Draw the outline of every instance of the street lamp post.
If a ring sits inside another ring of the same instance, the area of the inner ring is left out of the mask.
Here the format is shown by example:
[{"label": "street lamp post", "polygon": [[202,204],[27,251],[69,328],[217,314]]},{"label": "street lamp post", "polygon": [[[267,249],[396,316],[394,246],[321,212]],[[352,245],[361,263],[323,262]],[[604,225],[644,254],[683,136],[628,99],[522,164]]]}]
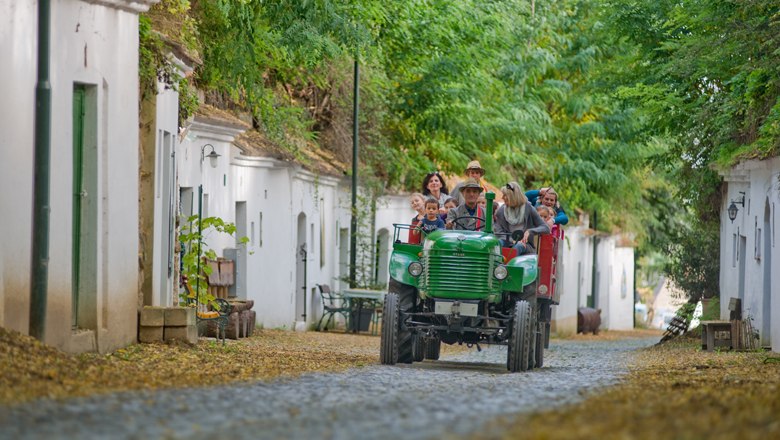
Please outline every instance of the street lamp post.
[{"label": "street lamp post", "polygon": [[352,189],[351,212],[350,262],[350,287],[356,287],[356,250],[357,228],[357,208],[358,156],[358,148],[359,144],[358,137],[359,93],[359,70],[358,57],[356,56],[354,62],[353,109],[353,144],[352,167]]}]

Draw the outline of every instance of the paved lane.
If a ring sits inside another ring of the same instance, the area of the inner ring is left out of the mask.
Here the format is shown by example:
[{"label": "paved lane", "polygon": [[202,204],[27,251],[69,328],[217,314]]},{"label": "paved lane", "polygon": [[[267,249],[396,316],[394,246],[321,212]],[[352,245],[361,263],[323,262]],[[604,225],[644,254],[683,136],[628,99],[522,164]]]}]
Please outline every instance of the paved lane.
[{"label": "paved lane", "polygon": [[509,374],[505,368],[506,353],[504,347],[491,347],[434,361],[390,367],[377,365],[335,374],[310,374],[294,379],[202,389],[188,389],[121,393],[57,402],[43,400],[0,411],[0,438],[126,438],[130,439],[169,438],[203,439],[214,438],[246,439],[309,438],[345,439],[416,439],[439,438],[447,434],[469,434],[494,417],[545,408],[577,400],[588,389],[610,385],[625,373],[630,351],[653,344],[657,339],[615,341],[555,341],[546,353],[545,368],[525,373]]}]

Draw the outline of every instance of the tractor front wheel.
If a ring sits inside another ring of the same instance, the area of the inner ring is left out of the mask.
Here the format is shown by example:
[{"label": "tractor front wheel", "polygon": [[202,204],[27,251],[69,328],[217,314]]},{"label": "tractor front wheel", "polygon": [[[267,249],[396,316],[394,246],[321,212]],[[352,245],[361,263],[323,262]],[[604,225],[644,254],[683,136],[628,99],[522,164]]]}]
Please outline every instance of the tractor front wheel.
[{"label": "tractor front wheel", "polygon": [[526,371],[529,367],[529,358],[531,354],[531,339],[533,327],[532,324],[533,319],[531,306],[526,300],[518,300],[515,305],[514,316],[511,322],[511,334],[508,343],[508,354],[507,367],[510,372]]},{"label": "tractor front wheel", "polygon": [[380,363],[388,365],[393,365],[397,363],[411,363],[413,359],[413,349],[412,332],[403,325],[403,313],[413,309],[416,297],[416,291],[414,287],[402,284],[394,280],[390,280],[388,292],[384,301],[380,342]]}]

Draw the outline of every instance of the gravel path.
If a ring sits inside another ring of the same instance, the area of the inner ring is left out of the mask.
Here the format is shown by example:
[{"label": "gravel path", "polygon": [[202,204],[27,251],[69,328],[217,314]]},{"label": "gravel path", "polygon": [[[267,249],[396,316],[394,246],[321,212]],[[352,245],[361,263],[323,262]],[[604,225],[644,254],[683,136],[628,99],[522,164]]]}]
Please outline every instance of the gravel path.
[{"label": "gravel path", "polygon": [[377,365],[335,374],[311,374],[293,379],[201,389],[166,390],[154,392],[129,392],[57,402],[42,400],[0,411],[0,438],[127,438],[131,439],[162,438],[207,439],[212,438],[259,439],[294,438],[358,439],[440,438],[449,434],[466,434],[484,428],[484,422],[499,416],[545,408],[577,400],[587,390],[612,384],[625,372],[629,351],[655,343],[655,339],[604,341],[554,341],[545,353],[545,368],[527,373],[510,374],[505,370],[506,352],[503,347],[492,347],[448,357],[444,360],[391,367]]}]

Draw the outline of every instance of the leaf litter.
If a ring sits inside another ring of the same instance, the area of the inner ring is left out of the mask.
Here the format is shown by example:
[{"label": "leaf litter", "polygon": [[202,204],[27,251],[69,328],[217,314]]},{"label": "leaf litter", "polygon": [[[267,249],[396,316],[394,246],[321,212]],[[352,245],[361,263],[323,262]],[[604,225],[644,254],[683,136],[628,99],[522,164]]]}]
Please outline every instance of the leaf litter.
[{"label": "leaf litter", "polygon": [[[195,346],[183,343],[157,344],[134,344],[107,354],[90,353],[74,355],[65,353],[17,332],[0,328],[0,404],[12,405],[40,398],[59,399],[119,391],[211,386],[239,382],[266,380],[284,377],[293,377],[312,372],[334,372],[378,363],[379,337],[335,332],[296,332],[280,330],[257,330],[254,336],[236,341],[228,340],[225,345],[214,340],[201,339]],[[458,347],[443,347],[443,353],[464,348]]]},{"label": "leaf litter", "polygon": [[702,351],[699,339],[686,338],[647,348],[636,353],[632,359],[628,375],[620,384],[606,389],[585,393],[585,399],[579,403],[541,412],[501,418],[485,425],[485,430],[470,438],[537,439],[649,439],[665,438],[676,439],[757,439],[780,438],[780,364],[772,360],[777,358],[777,354],[768,352]]}]

